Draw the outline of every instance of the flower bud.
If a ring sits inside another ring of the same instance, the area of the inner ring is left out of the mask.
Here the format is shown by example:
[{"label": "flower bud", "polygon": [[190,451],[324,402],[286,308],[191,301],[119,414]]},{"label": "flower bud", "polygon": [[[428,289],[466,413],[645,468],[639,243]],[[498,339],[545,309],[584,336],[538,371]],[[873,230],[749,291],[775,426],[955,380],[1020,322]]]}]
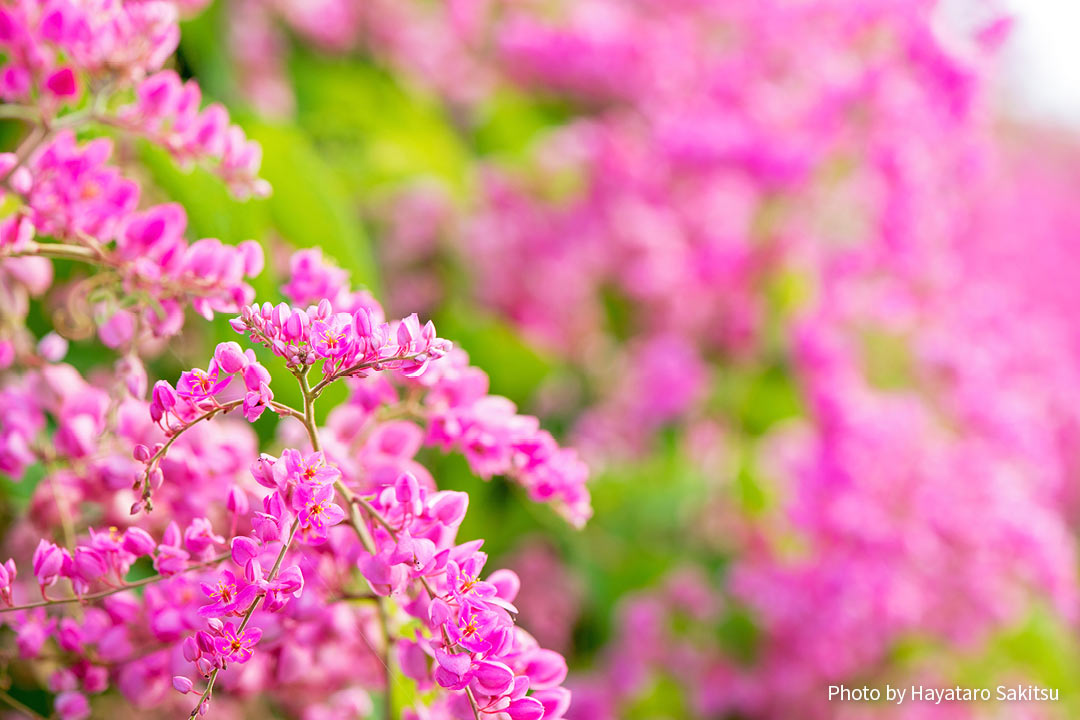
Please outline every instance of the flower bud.
[{"label": "flower bud", "polygon": [[262,384],[269,385],[271,381],[271,377],[269,372],[265,367],[258,363],[252,363],[243,368],[243,378],[246,389],[250,391],[259,391]]},{"label": "flower bud", "polygon": [[83,720],[90,717],[90,707],[88,699],[81,693],[73,690],[63,692],[56,696],[54,704],[57,716],[62,720]]},{"label": "flower bud", "polygon": [[205,631],[197,631],[195,638],[198,650],[202,653],[207,654],[211,654],[215,653],[213,636],[209,633]]},{"label": "flower bud", "polygon": [[54,544],[42,539],[39,543],[33,555],[32,562],[33,572],[39,584],[42,588],[50,586],[55,583],[62,571],[66,553]]},{"label": "flower bud", "polygon": [[134,447],[133,454],[133,458],[140,463],[145,463],[150,460],[151,454],[148,447],[142,444],[138,444]]},{"label": "flower bud", "polygon": [[125,551],[137,556],[141,556],[150,555],[154,550],[156,543],[150,534],[141,528],[135,527],[131,527],[126,530],[124,534],[122,545]]},{"label": "flower bud", "polygon": [[104,692],[108,685],[108,670],[100,666],[92,665],[85,668],[82,681],[83,687],[86,692],[93,694]]},{"label": "flower bud", "polygon": [[225,372],[231,374],[241,371],[246,364],[246,358],[242,349],[238,343],[230,341],[218,344],[215,350],[214,357],[219,367]]},{"label": "flower bud", "polygon": [[244,536],[238,536],[233,538],[231,545],[231,555],[234,563],[240,567],[245,567],[250,561],[258,556],[261,549],[258,543],[250,537]]},{"label": "flower bud", "polygon": [[277,459],[270,455],[264,453],[250,465],[250,471],[254,479],[262,486],[272,489],[277,489],[277,485],[274,475],[274,467]]},{"label": "flower bud", "polygon": [[175,390],[169,382],[162,380],[155,382],[152,393],[152,398],[154,403],[167,411],[171,409],[175,406],[177,399],[177,395]]},{"label": "flower bud", "polygon": [[367,307],[358,309],[353,315],[353,327],[356,334],[360,337],[365,338],[370,337],[373,333],[374,323],[371,312]]},{"label": "flower bud", "polygon": [[292,341],[297,341],[303,338],[307,323],[307,315],[300,310],[290,316],[284,324],[283,329],[285,338]]},{"label": "flower bud", "polygon": [[249,502],[246,492],[235,486],[229,490],[226,506],[229,512],[235,515],[246,515],[249,511]]},{"label": "flower bud", "polygon": [[293,314],[292,310],[287,303],[282,302],[272,309],[270,318],[276,327],[284,329],[288,321]]},{"label": "flower bud", "polygon": [[38,353],[41,357],[50,362],[58,362],[63,359],[67,353],[68,347],[68,341],[53,331],[41,338],[38,344]]}]

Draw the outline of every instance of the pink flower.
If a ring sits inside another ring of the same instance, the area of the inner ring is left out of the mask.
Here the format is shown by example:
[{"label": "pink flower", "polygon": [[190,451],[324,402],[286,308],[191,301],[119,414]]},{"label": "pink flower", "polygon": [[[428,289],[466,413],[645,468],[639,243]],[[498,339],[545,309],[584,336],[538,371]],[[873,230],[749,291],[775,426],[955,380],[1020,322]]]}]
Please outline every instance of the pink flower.
[{"label": "pink flower", "polygon": [[245,536],[237,536],[232,539],[231,544],[231,556],[234,563],[243,568],[252,560],[258,557],[261,551],[261,547],[256,541],[249,537]]},{"label": "pink flower", "polygon": [[187,567],[190,556],[186,551],[174,546],[162,544],[158,546],[158,551],[154,561],[154,567],[157,572],[167,576],[176,574],[184,571]]},{"label": "pink flower", "polygon": [[216,362],[211,362],[209,370],[205,371],[198,369],[183,372],[175,390],[180,396],[198,399],[209,397],[217,394],[229,383],[230,379],[229,375],[222,376]]},{"label": "pink flower", "polygon": [[310,485],[330,485],[341,477],[340,469],[326,462],[325,455],[321,452],[315,452],[305,457],[295,450],[288,450],[282,453],[285,468],[290,476],[297,484]]},{"label": "pink flower", "polygon": [[125,530],[123,537],[123,549],[135,556],[150,555],[154,550],[156,543],[150,534],[141,528],[137,527],[132,527]]},{"label": "pink flower", "polygon": [[352,329],[348,315],[343,313],[332,316],[328,322],[317,321],[311,326],[311,343],[317,355],[324,358],[337,359],[349,353],[352,349]]},{"label": "pink flower", "polygon": [[199,614],[204,617],[220,617],[228,615],[243,615],[255,599],[258,592],[258,588],[239,579],[230,570],[224,570],[221,575],[216,585],[201,584],[202,589],[212,602],[199,608]]},{"label": "pink flower", "polygon": [[13,584],[17,575],[17,569],[13,559],[9,559],[0,566],[0,599],[9,607],[14,605],[13,596]]},{"label": "pink flower", "polygon": [[119,348],[130,342],[134,336],[137,322],[135,314],[127,310],[118,310],[111,315],[107,321],[99,326],[98,333],[102,343],[111,348]]},{"label": "pink flower", "polygon": [[49,587],[54,584],[61,575],[70,567],[71,557],[67,550],[62,549],[54,544],[42,539],[39,543],[33,555],[33,573],[44,595],[45,588]]},{"label": "pink flower", "polygon": [[232,623],[226,623],[220,637],[214,639],[214,650],[227,662],[234,662],[242,664],[248,661],[252,657],[254,647],[262,636],[262,631],[257,628],[249,628],[238,633]]},{"label": "pink flower", "polygon": [[184,533],[184,544],[188,551],[197,556],[206,554],[214,545],[219,545],[225,542],[224,538],[213,531],[212,523],[206,518],[194,518]]},{"label": "pink flower", "polygon": [[273,393],[265,383],[261,383],[258,390],[247,392],[244,397],[242,408],[243,408],[244,417],[250,422],[255,422],[269,406],[274,397]]},{"label": "pink flower", "polygon": [[73,99],[79,94],[79,87],[78,82],[72,69],[67,67],[57,70],[47,77],[44,84],[46,89],[55,97],[59,99]]},{"label": "pink flower", "polygon": [[303,574],[298,566],[293,565],[282,570],[273,581],[260,581],[260,587],[265,593],[265,598],[263,609],[269,612],[280,612],[288,602],[288,597],[301,597],[305,583]]},{"label": "pink flower", "polygon": [[89,702],[85,695],[81,693],[73,691],[65,691],[56,696],[55,703],[55,709],[60,720],[85,720],[91,716],[91,710]]},{"label": "pink flower", "polygon": [[250,362],[237,342],[229,342],[219,343],[216,347],[214,354],[214,361],[219,368],[226,373],[233,374],[241,371]]},{"label": "pink flower", "polygon": [[54,332],[50,332],[39,340],[38,349],[38,353],[46,360],[50,362],[60,362],[68,352],[68,341]]},{"label": "pink flower", "polygon": [[333,502],[335,494],[333,486],[327,485],[302,484],[298,487],[293,503],[294,508],[298,511],[301,527],[308,529],[314,538],[321,538],[325,537],[330,527],[338,524],[344,520],[346,516],[345,511]]}]

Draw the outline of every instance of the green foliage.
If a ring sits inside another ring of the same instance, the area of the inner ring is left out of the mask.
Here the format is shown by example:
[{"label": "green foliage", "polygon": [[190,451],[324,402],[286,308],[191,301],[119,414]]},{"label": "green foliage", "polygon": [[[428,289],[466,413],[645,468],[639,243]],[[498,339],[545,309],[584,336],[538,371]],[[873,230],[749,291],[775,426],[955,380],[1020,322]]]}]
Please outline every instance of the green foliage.
[{"label": "green foliage", "polygon": [[536,348],[526,343],[520,335],[504,321],[491,314],[467,307],[465,303],[453,300],[436,316],[436,324],[441,334],[451,339],[469,353],[471,363],[489,371],[491,392],[506,396],[520,404],[526,404],[546,377],[554,370],[555,360],[545,356]]},{"label": "green foliage", "polygon": [[295,81],[298,127],[312,137],[359,200],[379,187],[413,181],[423,177],[435,177],[458,192],[465,188],[469,166],[467,150],[446,113],[436,99],[417,90],[402,85],[385,72],[362,60],[328,58],[303,49],[294,51],[291,69]]},{"label": "green foliage", "polygon": [[752,436],[760,436],[780,422],[804,415],[802,395],[789,368],[766,362],[756,362],[747,364],[725,366],[719,374],[710,403],[710,409],[715,410],[715,416],[733,418],[741,430]]}]

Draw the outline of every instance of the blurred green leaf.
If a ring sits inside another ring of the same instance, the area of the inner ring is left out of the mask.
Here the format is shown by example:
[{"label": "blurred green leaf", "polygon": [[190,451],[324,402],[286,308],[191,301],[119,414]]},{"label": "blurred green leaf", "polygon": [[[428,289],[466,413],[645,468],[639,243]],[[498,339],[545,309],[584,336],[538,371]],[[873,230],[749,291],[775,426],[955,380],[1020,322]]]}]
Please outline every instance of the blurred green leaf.
[{"label": "blurred green leaf", "polygon": [[299,125],[316,140],[326,157],[345,178],[356,193],[365,194],[377,187],[413,181],[424,176],[439,178],[456,192],[464,188],[469,167],[468,152],[450,119],[437,99],[416,89],[404,87],[383,71],[361,60],[329,58],[299,48],[293,55],[292,71],[295,79]]},{"label": "blurred green leaf", "polygon": [[528,402],[542,382],[554,370],[554,361],[524,341],[519,333],[498,317],[469,307],[464,303],[452,301],[436,315],[435,322],[441,336],[449,338],[469,354],[471,364],[489,371],[492,393],[506,396],[523,406]]},{"label": "blurred green leaf", "polygon": [[371,249],[360,225],[358,212],[347,189],[337,179],[320,157],[304,134],[294,128],[253,122],[247,128],[251,137],[262,144],[264,155],[262,175],[273,185],[273,195],[266,200],[275,230],[295,248],[320,247],[343,267],[353,272],[353,283],[364,284],[377,292],[378,287],[376,267]]}]

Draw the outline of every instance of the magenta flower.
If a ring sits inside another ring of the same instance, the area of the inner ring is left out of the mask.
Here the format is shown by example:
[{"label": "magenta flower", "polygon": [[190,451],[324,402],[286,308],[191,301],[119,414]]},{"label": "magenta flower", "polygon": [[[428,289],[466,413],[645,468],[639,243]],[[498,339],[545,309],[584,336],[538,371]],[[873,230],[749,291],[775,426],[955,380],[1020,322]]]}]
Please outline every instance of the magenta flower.
[{"label": "magenta flower", "polygon": [[262,631],[257,628],[250,628],[238,633],[232,623],[226,623],[223,628],[221,636],[214,639],[214,649],[225,662],[233,662],[243,664],[253,656],[253,649],[261,637]]},{"label": "magenta flower", "polygon": [[460,602],[471,599],[476,600],[484,600],[497,596],[496,587],[490,583],[479,580],[479,575],[486,561],[486,553],[476,553],[464,560],[460,565],[452,560],[447,563],[446,570],[447,585],[455,598]]},{"label": "magenta flower", "polygon": [[45,87],[55,98],[66,100],[74,99],[79,94],[79,87],[77,79],[71,68],[66,67],[55,71],[45,80]]},{"label": "magenta flower", "polygon": [[318,356],[331,359],[338,359],[348,354],[352,349],[354,341],[352,328],[348,314],[343,313],[332,316],[328,322],[319,321],[312,324],[310,336],[313,349]]},{"label": "magenta flower", "polygon": [[278,477],[275,471],[277,458],[263,452],[258,458],[251,463],[250,468],[251,475],[259,485],[273,490],[283,488],[285,484],[279,484]]},{"label": "magenta flower", "polygon": [[242,378],[247,390],[254,392],[259,391],[262,386],[268,386],[272,379],[268,370],[261,364],[252,360],[245,365],[242,370]]},{"label": "magenta flower", "polygon": [[387,596],[401,589],[408,578],[408,572],[404,565],[390,561],[394,550],[390,545],[382,548],[375,555],[367,554],[363,555],[358,562],[358,567],[361,573],[368,581],[377,595]]},{"label": "magenta flower", "polygon": [[298,484],[317,485],[330,485],[341,477],[340,469],[327,463],[324,455],[321,451],[313,453],[305,457],[295,450],[287,450],[282,453],[282,458],[285,462],[285,467],[289,474]]},{"label": "magenta flower", "polygon": [[207,371],[196,369],[183,372],[175,390],[179,395],[197,400],[215,395],[223,389],[229,382],[231,378],[227,375],[222,376],[216,361],[212,361]]},{"label": "magenta flower", "polygon": [[319,485],[303,484],[298,487],[293,503],[298,512],[301,527],[309,529],[315,538],[325,537],[330,527],[338,524],[344,520],[346,516],[344,510],[333,502],[335,494],[332,485]]},{"label": "magenta flower", "polygon": [[214,532],[212,525],[207,518],[194,518],[184,533],[184,545],[188,551],[197,556],[204,555],[215,546],[225,543],[224,537]]},{"label": "magenta flower", "polygon": [[123,535],[122,544],[123,549],[127,552],[138,557],[151,554],[154,550],[156,543],[150,534],[141,528],[135,527],[126,529]]},{"label": "magenta flower", "polygon": [[435,678],[440,686],[451,689],[462,689],[468,684],[472,663],[470,655],[466,653],[448,653],[440,648],[435,648],[436,667]]},{"label": "magenta flower", "polygon": [[[553,703],[552,710],[549,716],[546,706],[538,699],[527,695],[511,701],[504,711],[510,716],[511,720],[540,720],[547,716],[554,718],[561,718],[563,713],[569,706],[569,701],[559,705]],[[560,707],[562,712],[556,712]]]},{"label": "magenta flower", "polygon": [[226,373],[230,374],[234,374],[243,370],[249,362],[247,357],[238,343],[232,341],[220,343],[216,346],[214,354],[214,361],[219,368]]},{"label": "magenta flower", "polygon": [[491,650],[497,635],[502,629],[499,615],[494,612],[480,609],[470,604],[462,608],[456,622],[449,622],[445,625],[450,639],[453,643],[470,652],[481,653]]},{"label": "magenta flower", "polygon": [[274,397],[273,393],[265,383],[261,383],[258,390],[250,391],[245,394],[243,402],[243,409],[244,417],[250,422],[255,422],[269,406]]},{"label": "magenta flower", "polygon": [[177,547],[171,545],[159,544],[157,554],[154,560],[154,567],[156,571],[166,576],[173,575],[182,572],[187,568],[190,557],[189,553]]},{"label": "magenta flower", "polygon": [[64,572],[65,568],[70,566],[71,557],[67,550],[62,549],[54,544],[42,539],[39,543],[33,555],[32,562],[33,572],[41,589],[43,596],[46,588],[52,586]]},{"label": "magenta flower", "polygon": [[431,574],[442,567],[435,543],[427,538],[413,538],[407,530],[399,535],[397,544],[390,559],[393,563],[405,563],[414,577]]},{"label": "magenta flower", "polygon": [[509,693],[514,686],[515,674],[508,666],[501,662],[480,660],[474,663],[471,670],[472,676],[472,681],[474,688],[484,695],[493,696],[501,696]]},{"label": "magenta flower", "polygon": [[85,720],[91,716],[91,710],[89,702],[85,695],[76,691],[70,690],[58,694],[55,700],[55,707],[57,715],[60,720]]},{"label": "magenta flower", "polygon": [[269,612],[279,612],[288,603],[289,597],[301,597],[304,587],[304,577],[299,567],[294,565],[282,570],[273,581],[262,581],[258,584],[266,594],[263,609]]},{"label": "magenta flower", "polygon": [[13,584],[17,575],[17,569],[13,559],[9,559],[0,566],[0,600],[10,607],[14,604],[13,597]]},{"label": "magenta flower", "polygon": [[204,617],[220,617],[232,614],[243,615],[257,595],[259,589],[254,585],[237,578],[230,570],[224,570],[215,587],[205,583],[200,585],[203,591],[213,602],[200,608],[198,612]]},{"label": "magenta flower", "polygon": [[103,553],[93,548],[85,546],[80,546],[75,549],[72,562],[72,579],[86,585],[104,575],[109,569],[108,561]]}]

